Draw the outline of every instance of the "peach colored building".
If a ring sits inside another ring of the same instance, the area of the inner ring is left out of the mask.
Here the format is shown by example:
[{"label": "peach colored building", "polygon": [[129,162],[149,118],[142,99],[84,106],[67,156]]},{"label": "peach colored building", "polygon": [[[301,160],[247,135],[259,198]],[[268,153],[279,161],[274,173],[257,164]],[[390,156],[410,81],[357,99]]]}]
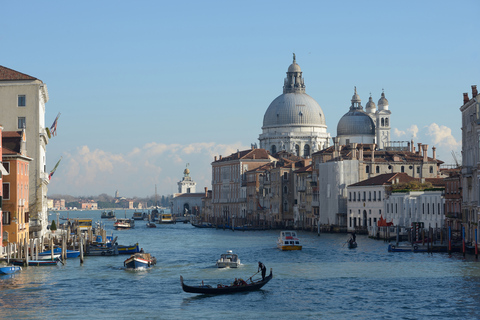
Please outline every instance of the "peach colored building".
[{"label": "peach colored building", "polygon": [[81,205],[81,209],[92,210],[96,210],[98,209],[98,205],[97,203],[92,201],[87,201],[89,202],[82,202]]},{"label": "peach colored building", "polygon": [[3,148],[2,155],[3,165],[9,174],[3,176],[3,212],[2,221],[3,225],[2,236],[2,241],[4,246],[8,243],[23,243],[25,239],[29,240],[29,166],[32,159],[26,156],[26,137],[25,130],[21,131],[4,131],[2,135],[2,142]]}]

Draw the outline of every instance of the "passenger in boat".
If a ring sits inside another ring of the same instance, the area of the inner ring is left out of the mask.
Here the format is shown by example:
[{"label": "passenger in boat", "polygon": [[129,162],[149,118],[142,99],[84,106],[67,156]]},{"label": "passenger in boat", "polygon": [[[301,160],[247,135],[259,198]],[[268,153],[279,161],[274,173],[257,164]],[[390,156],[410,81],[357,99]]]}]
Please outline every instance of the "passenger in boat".
[{"label": "passenger in boat", "polygon": [[141,247],[140,253],[144,253],[144,249],[142,248]]},{"label": "passenger in boat", "polygon": [[239,282],[237,278],[236,277],[233,283],[233,286],[238,286],[239,284]]},{"label": "passenger in boat", "polygon": [[265,280],[266,270],[266,269],[265,265],[261,262],[259,260],[258,265],[258,271],[261,271],[262,273],[262,280]]}]

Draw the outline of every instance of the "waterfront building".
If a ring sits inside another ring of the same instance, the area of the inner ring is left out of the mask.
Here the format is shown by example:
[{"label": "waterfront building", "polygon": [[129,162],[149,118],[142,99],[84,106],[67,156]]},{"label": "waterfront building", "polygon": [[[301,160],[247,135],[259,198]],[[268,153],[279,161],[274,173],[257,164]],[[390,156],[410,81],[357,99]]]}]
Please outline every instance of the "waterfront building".
[{"label": "waterfront building", "polygon": [[18,131],[4,131],[1,138],[2,144],[2,157],[3,165],[6,171],[3,177],[3,201],[2,208],[3,212],[2,223],[3,224],[2,237],[3,247],[8,243],[23,244],[30,239],[29,232],[29,166],[33,159],[27,156],[27,145],[25,129]]},{"label": "waterfront building", "polygon": [[461,208],[462,204],[462,189],[461,168],[457,166],[457,168],[445,170],[448,175],[445,179],[445,214],[446,220],[444,225],[449,226],[455,231],[460,231],[462,226],[463,219],[462,218],[462,212]]},{"label": "waterfront building", "polygon": [[81,202],[81,209],[84,210],[97,210],[98,208],[98,204],[93,200],[86,200]]},{"label": "waterfront building", "polygon": [[312,175],[312,170],[311,159],[307,162],[306,158],[304,166],[294,171],[294,193],[295,191],[293,208],[294,214],[294,224],[296,229],[313,230],[317,224],[318,216],[314,215],[312,208],[313,194],[313,188],[317,186],[317,182]]},{"label": "waterfront building", "polygon": [[313,174],[317,177],[318,185],[318,197],[312,203],[314,213],[318,212],[321,225],[331,225],[347,228],[347,186],[385,173],[405,173],[414,178],[443,178],[440,168],[443,161],[436,159],[436,149],[432,148],[432,157],[427,157],[428,145],[419,144],[418,153],[413,146],[413,141],[406,145],[384,150],[377,150],[375,144],[363,144],[351,143],[347,145],[340,145],[337,138],[333,138],[335,145],[313,154]]},{"label": "waterfront building", "polygon": [[182,180],[177,183],[178,187],[178,193],[175,193],[170,201],[171,211],[172,214],[178,216],[190,215],[191,214],[195,215],[199,215],[202,207],[202,200],[205,196],[205,193],[196,193],[196,183],[190,176],[190,171],[187,166],[184,171]]},{"label": "waterfront building", "polygon": [[[444,200],[444,184],[437,185],[434,181],[436,188],[417,191],[413,190],[409,191],[404,191],[400,190],[394,191],[385,199],[385,218],[387,222],[392,221],[395,226],[400,226],[411,227],[413,222],[422,223],[425,228],[443,228],[445,223]],[[430,179],[430,181],[437,180],[444,180],[442,179]]]},{"label": "waterfront building", "polygon": [[212,206],[214,223],[221,225],[233,223],[234,219],[243,220],[247,219],[247,177],[246,172],[276,160],[266,150],[253,148],[249,150],[238,151],[226,157],[219,156],[215,156],[212,166]]},{"label": "waterfront building", "polygon": [[29,142],[27,145],[27,155],[33,159],[29,166],[29,205],[28,210],[30,219],[29,222],[31,237],[39,237],[45,234],[48,225],[47,204],[47,195],[49,180],[46,170],[46,147],[49,141],[49,137],[46,130],[45,119],[46,104],[49,99],[47,85],[37,78],[28,75],[2,66],[0,66],[0,116],[5,131],[16,131],[25,129],[26,134],[26,138]]},{"label": "waterfront building", "polygon": [[468,98],[468,93],[463,93],[463,104],[460,108],[462,115],[462,168],[461,172],[462,190],[462,214],[463,224],[466,230],[466,239],[469,243],[474,240],[475,233],[475,229],[480,220],[479,213],[479,193],[480,177],[478,174],[478,165],[480,162],[479,152],[480,134],[480,97],[476,85],[472,85],[472,98]]},{"label": "waterfront building", "polygon": [[409,176],[405,173],[388,173],[383,174],[352,184],[347,187],[348,199],[347,203],[348,221],[347,227],[348,231],[355,231],[361,233],[365,233],[372,228],[376,226],[381,217],[385,220],[385,201],[387,195],[391,193],[392,185],[404,184],[416,180],[415,178]]},{"label": "waterfront building", "polygon": [[310,158],[312,153],[325,148],[329,146],[330,136],[327,132],[327,127],[325,117],[323,111],[318,103],[305,92],[305,85],[300,66],[296,62],[295,53],[293,56],[293,63],[288,67],[287,76],[284,80],[283,94],[274,99],[265,112],[263,121],[262,132],[259,136],[260,148],[268,150],[272,155],[283,150],[305,158]]},{"label": "waterfront building", "polygon": [[184,176],[181,181],[177,182],[178,188],[178,193],[182,194],[185,193],[195,193],[196,191],[196,182],[191,179],[190,175],[190,171],[188,168],[188,163],[187,166],[184,171]]}]

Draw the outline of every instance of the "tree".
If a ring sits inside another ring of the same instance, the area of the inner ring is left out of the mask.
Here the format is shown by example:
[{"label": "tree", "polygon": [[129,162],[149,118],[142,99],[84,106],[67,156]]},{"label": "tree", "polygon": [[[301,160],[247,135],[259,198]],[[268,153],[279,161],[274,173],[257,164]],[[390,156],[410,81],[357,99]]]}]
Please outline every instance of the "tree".
[{"label": "tree", "polygon": [[53,233],[56,229],[57,230],[56,224],[54,219],[53,221],[52,219],[51,227],[50,225],[50,229]]}]

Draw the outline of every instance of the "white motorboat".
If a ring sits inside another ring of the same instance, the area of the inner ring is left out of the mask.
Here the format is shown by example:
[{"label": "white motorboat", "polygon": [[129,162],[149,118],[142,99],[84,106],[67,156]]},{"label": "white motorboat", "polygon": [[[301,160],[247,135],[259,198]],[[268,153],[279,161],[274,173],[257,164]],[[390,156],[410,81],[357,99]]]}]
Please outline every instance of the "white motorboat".
[{"label": "white motorboat", "polygon": [[228,250],[227,253],[221,255],[220,259],[218,260],[217,260],[216,264],[218,268],[236,268],[241,264],[237,254],[233,254],[232,250]]}]

